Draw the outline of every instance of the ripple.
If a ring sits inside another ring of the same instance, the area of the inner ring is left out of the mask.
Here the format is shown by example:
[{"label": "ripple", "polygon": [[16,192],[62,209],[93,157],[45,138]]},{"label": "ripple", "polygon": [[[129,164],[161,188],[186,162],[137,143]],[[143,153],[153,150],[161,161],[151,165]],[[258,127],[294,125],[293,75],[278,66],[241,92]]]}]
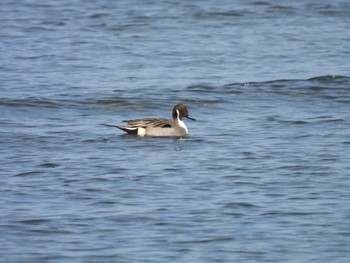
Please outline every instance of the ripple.
[{"label": "ripple", "polygon": [[42,171],[26,171],[28,172],[23,172],[13,175],[16,176],[20,177],[33,176],[39,174],[45,173]]},{"label": "ripple", "polygon": [[55,168],[61,166],[60,164],[53,163],[49,162],[45,162],[47,163],[40,164],[39,167],[48,168]]},{"label": "ripple", "polygon": [[21,224],[34,225],[38,225],[45,224],[51,221],[52,220],[47,219],[37,218],[32,218],[34,219],[29,219],[17,221],[17,222]]},{"label": "ripple", "polygon": [[231,203],[227,203],[223,204],[223,207],[226,208],[256,208],[257,206],[251,203],[243,202],[229,202]]},{"label": "ripple", "polygon": [[89,18],[93,19],[97,19],[107,17],[111,14],[105,13],[97,13],[89,15]]},{"label": "ripple", "polygon": [[58,104],[50,100],[43,99],[39,98],[35,98],[17,99],[7,99],[3,98],[1,99],[0,100],[0,105],[11,107],[36,107],[41,108],[39,107],[52,108],[57,108],[59,107]]}]

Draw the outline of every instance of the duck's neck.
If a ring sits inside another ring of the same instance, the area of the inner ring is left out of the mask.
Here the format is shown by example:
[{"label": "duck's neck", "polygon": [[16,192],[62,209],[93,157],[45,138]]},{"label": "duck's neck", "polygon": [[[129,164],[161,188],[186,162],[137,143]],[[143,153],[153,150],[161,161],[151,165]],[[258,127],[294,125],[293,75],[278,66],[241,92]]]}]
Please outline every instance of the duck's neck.
[{"label": "duck's neck", "polygon": [[185,129],[186,133],[187,134],[188,134],[188,130],[185,124],[180,118],[179,116],[180,116],[179,112],[180,111],[176,110],[177,114],[176,118],[174,118],[174,120],[181,128]]}]

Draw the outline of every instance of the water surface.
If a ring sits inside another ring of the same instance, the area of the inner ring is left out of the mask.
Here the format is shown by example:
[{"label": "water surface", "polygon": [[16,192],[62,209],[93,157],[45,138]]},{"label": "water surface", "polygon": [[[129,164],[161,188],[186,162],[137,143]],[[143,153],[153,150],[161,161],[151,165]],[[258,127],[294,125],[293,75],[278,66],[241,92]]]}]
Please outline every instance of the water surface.
[{"label": "water surface", "polygon": [[[349,165],[350,91],[349,39],[350,6],[347,1],[241,1],[197,1],[178,3],[167,1],[49,1],[44,3],[29,0],[20,2],[6,1],[0,2],[0,80],[0,256],[2,262],[283,262],[348,262],[350,247]],[[120,124],[123,119],[150,117],[170,117],[172,108],[175,103],[186,103],[197,122],[185,121],[191,134],[185,138],[142,138],[126,136],[119,130],[105,127],[103,123]]]}]

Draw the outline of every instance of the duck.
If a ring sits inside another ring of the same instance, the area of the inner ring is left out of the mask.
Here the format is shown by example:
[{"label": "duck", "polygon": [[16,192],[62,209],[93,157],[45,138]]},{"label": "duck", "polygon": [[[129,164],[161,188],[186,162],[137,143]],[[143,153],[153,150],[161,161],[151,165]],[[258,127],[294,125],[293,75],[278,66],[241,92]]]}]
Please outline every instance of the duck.
[{"label": "duck", "polygon": [[182,104],[178,104],[173,107],[172,114],[172,120],[167,119],[163,118],[151,118],[128,120],[124,120],[128,125],[114,125],[104,124],[105,126],[117,128],[131,135],[136,135],[142,137],[148,136],[153,137],[183,137],[188,135],[188,129],[185,124],[183,120],[185,118],[196,121],[197,120],[189,115],[188,108]]}]

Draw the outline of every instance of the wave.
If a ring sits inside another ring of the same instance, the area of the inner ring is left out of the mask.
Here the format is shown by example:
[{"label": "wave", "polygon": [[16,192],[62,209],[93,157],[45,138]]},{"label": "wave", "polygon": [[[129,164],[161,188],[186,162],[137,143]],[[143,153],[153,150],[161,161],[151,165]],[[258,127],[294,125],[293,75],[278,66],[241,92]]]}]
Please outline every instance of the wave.
[{"label": "wave", "polygon": [[119,90],[117,95],[113,89],[109,92],[100,92],[96,91],[93,95],[87,94],[79,96],[79,94],[65,94],[65,98],[55,97],[51,97],[33,96],[25,98],[0,98],[0,106],[11,107],[46,108],[50,109],[65,108],[86,108],[97,107],[114,110],[122,108],[131,110],[136,109],[143,109],[147,110],[158,109],[163,109],[171,104],[175,104],[180,102],[190,104],[218,104],[228,102],[233,95],[247,94],[251,94],[256,96],[256,94],[273,94],[296,97],[299,96],[312,96],[335,100],[338,102],[350,103],[350,77],[337,75],[326,75],[304,79],[282,79],[259,82],[237,82],[216,86],[201,84],[185,87],[181,91],[173,89],[165,89],[161,88],[158,90],[136,92],[128,90]]},{"label": "wave", "polygon": [[187,89],[191,94],[192,97],[199,97],[203,98],[205,95],[210,101],[217,102],[232,102],[237,100],[237,96],[241,96],[246,100],[253,100],[257,99],[281,101],[285,99],[306,98],[316,98],[324,100],[330,100],[339,103],[350,103],[350,77],[337,75],[327,75],[323,76],[319,76],[306,79],[281,79],[259,82],[237,82],[226,84],[221,86],[199,85],[193,85],[188,87]]},{"label": "wave", "polygon": [[216,93],[221,92],[231,94],[238,94],[252,92],[278,93],[288,95],[302,93],[325,93],[329,92],[334,94],[335,90],[345,96],[349,96],[350,86],[350,77],[337,75],[326,75],[304,79],[281,79],[258,82],[235,82],[219,86],[201,85],[193,85],[188,87],[188,90],[194,91],[200,93],[205,93],[212,92]]},{"label": "wave", "polygon": [[337,83],[342,82],[349,83],[350,79],[350,77],[349,76],[335,75],[325,75],[323,76],[319,76],[306,79],[282,79],[272,80],[260,82],[240,82],[225,84],[224,86],[226,87],[240,85],[247,86],[251,85],[268,84],[280,83],[293,82],[306,82],[304,83],[313,82],[318,82],[322,83],[327,82],[327,83],[331,82],[332,83],[336,82]]},{"label": "wave", "polygon": [[1,98],[0,101],[0,106],[17,107],[38,107],[53,108],[57,108],[58,106],[59,105],[55,102],[50,100],[38,98],[28,97],[30,98],[19,99],[15,99]]}]

